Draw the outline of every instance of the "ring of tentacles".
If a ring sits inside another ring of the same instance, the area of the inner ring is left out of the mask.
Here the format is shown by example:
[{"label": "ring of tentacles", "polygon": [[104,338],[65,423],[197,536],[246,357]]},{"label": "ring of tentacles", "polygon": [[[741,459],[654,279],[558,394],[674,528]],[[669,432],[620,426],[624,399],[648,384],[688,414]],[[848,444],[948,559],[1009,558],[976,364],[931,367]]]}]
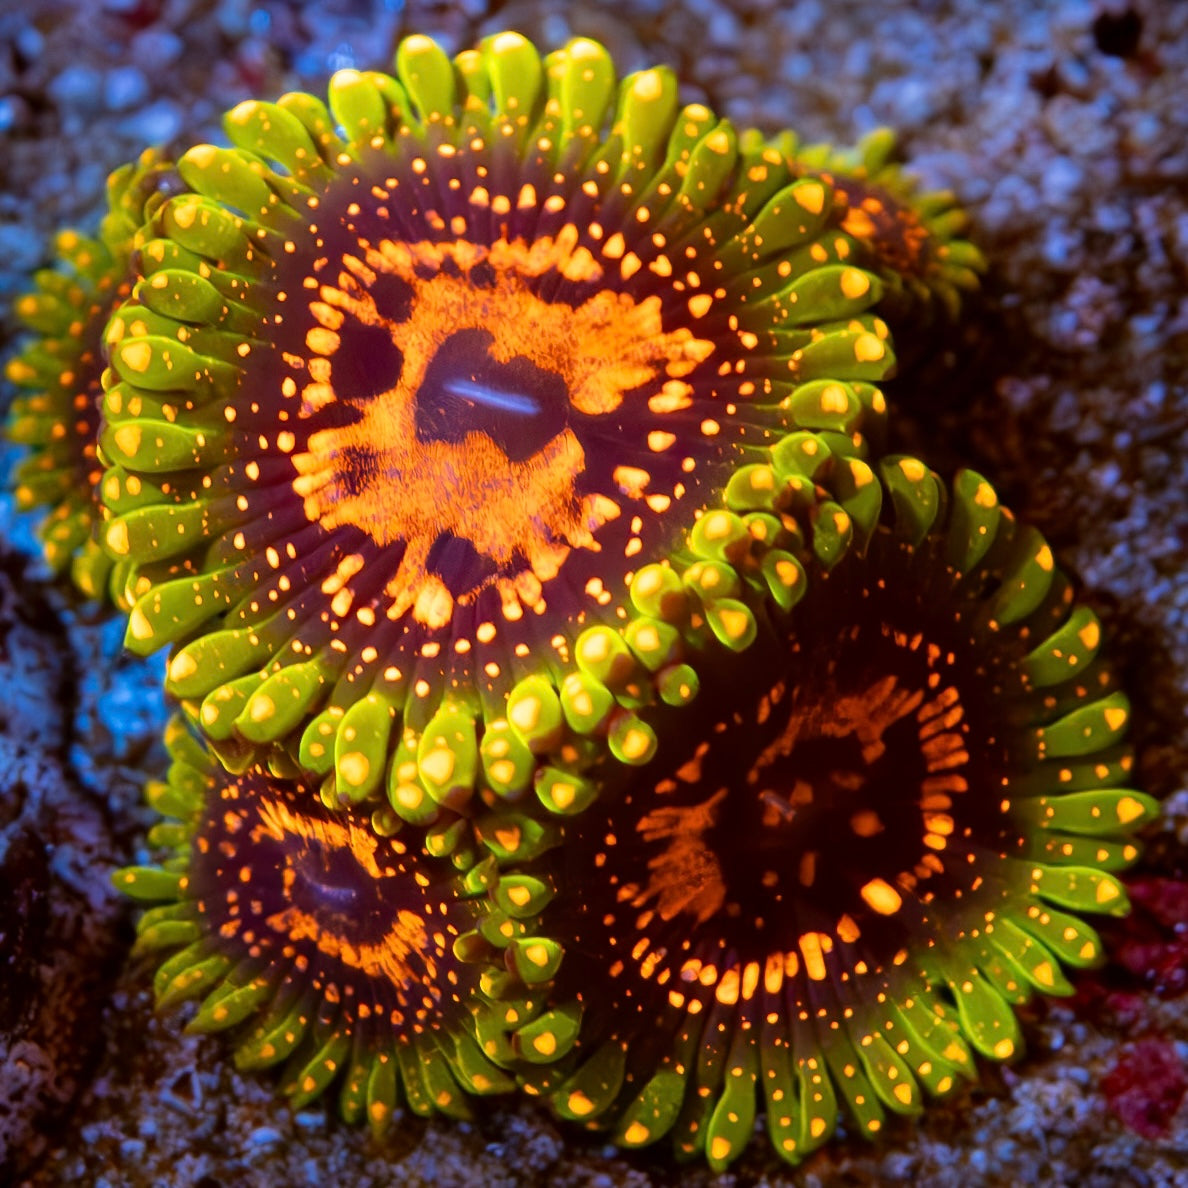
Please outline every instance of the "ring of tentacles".
[{"label": "ring of tentacles", "polygon": [[18,510],[46,509],[36,529],[47,564],[54,573],[67,572],[84,596],[119,602],[126,574],[101,547],[96,530],[102,515],[97,491],[103,471],[97,448],[104,367],[103,336],[111,314],[130,295],[136,276],[131,260],[144,221],[178,181],[163,154],[150,149],[111,175],[107,188],[107,209],[97,237],[67,229],[53,243],[57,267],[37,273],[34,288],[14,303],[14,314],[34,336],[6,365],[5,376],[18,389],[9,408],[4,429],[8,440],[28,448],[27,454],[13,470],[11,483]]},{"label": "ring of tentacles", "polygon": [[491,924],[483,901],[499,879],[493,858],[398,835],[400,822],[353,809],[329,811],[301,777],[283,777],[258,766],[230,774],[180,718],[165,733],[171,761],[167,779],[148,784],[145,797],[165,818],[148,839],[166,852],[161,862],[117,871],[116,886],[149,907],[138,921],[136,952],[164,954],[153,983],[159,1008],[201,999],[188,1031],[235,1033],[234,1061],[241,1070],[282,1065],[281,1088],[297,1109],[334,1086],[343,1117],[383,1133],[398,1105],[419,1113],[469,1118],[468,1095],[507,1092],[514,1079],[482,1054],[468,1025],[470,1003],[500,970],[501,947],[484,938]]},{"label": "ring of tentacles", "polygon": [[[1121,742],[1130,709],[1099,653],[1100,625],[1090,610],[1073,607],[1071,590],[1039,533],[1016,523],[981,476],[963,471],[949,490],[915,458],[888,458],[867,490],[881,495],[843,553],[824,563],[807,549],[805,593],[790,611],[773,613],[747,660],[716,671],[712,694],[659,729],[661,750],[626,787],[564,824],[559,844],[519,870],[534,892],[520,921],[561,955],[540,1004],[565,1021],[540,1048],[501,1021],[497,1004],[479,1020],[485,1050],[519,1068],[522,1083],[567,1118],[612,1127],[617,1143],[639,1147],[670,1133],[678,1156],[702,1155],[723,1169],[749,1140],[761,1100],[774,1149],[795,1163],[830,1137],[841,1109],[861,1134],[877,1135],[888,1113],[919,1113],[924,1091],[943,1095],[972,1070],[970,1047],[987,1059],[1008,1060],[1021,1050],[1014,1008],[1035,993],[1071,994],[1062,966],[1083,967],[1101,959],[1101,941],[1077,912],[1126,913],[1126,894],[1113,874],[1138,857],[1131,832],[1158,811],[1153,800],[1128,788],[1132,757]],[[756,485],[755,506],[769,506],[778,483]]]},{"label": "ring of tentacles", "polygon": [[[861,266],[831,188],[752,137],[744,149],[731,126],[698,105],[679,108],[671,74],[645,70],[616,87],[609,57],[591,41],[577,41],[543,61],[522,37],[502,34],[451,63],[428,38],[408,38],[397,52],[398,77],[342,71],[330,81],[328,109],[307,94],[242,104],[226,117],[233,149],[193,148],[176,165],[192,191],[161,206],[139,258],[145,275],[107,327],[113,380],[103,398],[107,550],[131,567],[129,644],[142,652],[172,643],[166,690],[197,707],[200,726],[230,754],[276,745],[325,778],[326,801],[361,800],[382,789],[410,820],[468,804],[479,776],[476,737],[512,707],[530,750],[554,749],[557,696],[570,673],[585,679],[564,709],[578,735],[604,738],[622,762],[644,762],[651,747],[633,712],[640,701],[690,697],[689,677],[654,633],[636,628],[645,666],[625,693],[604,631],[633,613],[626,589],[637,567],[673,553],[740,464],[761,459],[792,428],[838,431],[861,453],[884,405],[873,381],[892,366],[886,325],[872,311],[884,285]],[[749,640],[749,615],[707,597],[707,627],[741,647]]]},{"label": "ring of tentacles", "polygon": [[[761,1104],[775,1150],[795,1163],[832,1135],[842,1113],[867,1137],[972,1072],[972,1053],[1007,1060],[1021,1049],[1014,1004],[1071,989],[1062,970],[1098,960],[1101,942],[1076,912],[1126,910],[1121,871],[1156,804],[1128,787],[1127,704],[1098,653],[1101,635],[1036,532],[1016,524],[984,480],[966,471],[948,488],[915,458],[878,459],[892,353],[882,314],[908,329],[948,323],[983,265],[950,195],[916,195],[877,134],[849,154],[736,131],[699,104],[679,108],[672,76],[650,69],[618,83],[604,49],[582,39],[543,59],[520,36],[503,33],[451,61],[426,37],[401,43],[395,76],[339,72],[324,104],[307,94],[242,104],[225,118],[232,148],[196,147],[169,166],[151,155],[114,184],[99,255],[69,239],[26,310],[49,346],[29,348],[11,378],[37,388],[8,432],[39,449],[24,472],[51,503],[74,452],[103,464],[105,568],[85,528],[47,529],[47,555],[92,595],[106,582],[129,613],[130,648],[172,647],[166,686],[189,722],[169,728],[170,774],[146,793],[166,819],[149,837],[165,857],[118,873],[116,883],[145,904],[137,946],[166,955],[154,985],[161,1006],[200,999],[192,1030],[232,1030],[241,1067],[286,1066],[281,1084],[297,1105],[335,1087],[342,1116],[385,1130],[398,1107],[467,1116],[469,1096],[523,1089],[630,1148],[671,1136],[676,1152],[724,1168],[747,1143]],[[57,360],[86,307],[86,383]]]}]

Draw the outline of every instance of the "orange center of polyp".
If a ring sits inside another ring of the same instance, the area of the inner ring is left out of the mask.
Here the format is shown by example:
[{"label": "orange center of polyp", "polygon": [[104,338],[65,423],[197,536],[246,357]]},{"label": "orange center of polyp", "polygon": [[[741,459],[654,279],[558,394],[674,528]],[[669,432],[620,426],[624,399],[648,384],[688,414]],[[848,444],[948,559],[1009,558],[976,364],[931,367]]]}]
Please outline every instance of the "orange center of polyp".
[{"label": "orange center of polyp", "polygon": [[[310,434],[305,451],[294,454],[294,486],[309,520],[329,530],[352,524],[382,546],[403,543],[403,556],[386,588],[391,619],[408,612],[431,629],[449,622],[454,602],[476,592],[447,585],[430,567],[430,551],[445,536],[462,542],[492,566],[517,601],[531,607],[574,549],[598,550],[597,529],[622,514],[618,494],[640,495],[651,477],[637,464],[610,491],[583,487],[589,427],[615,415],[629,394],[646,402],[652,413],[678,410],[692,401],[686,377],[714,348],[685,327],[664,331],[659,300],[598,288],[576,306],[537,295],[553,281],[588,287],[603,280],[603,268],[573,236],[478,245],[466,241],[360,244],[360,254],[344,256],[336,284],[319,284],[311,310],[317,323],[308,333],[301,415],[328,425]],[[360,367],[359,359],[343,357],[343,329],[349,320],[387,336],[400,361],[394,381],[376,393],[353,394],[339,374]],[[381,308],[373,290],[393,277],[407,296],[400,309]],[[656,434],[636,449],[660,453],[671,444],[670,435]],[[623,445],[609,425],[608,449]]]},{"label": "orange center of polyp", "polygon": [[[792,709],[783,728],[741,777],[746,786],[722,786],[702,801],[686,806],[664,806],[664,795],[683,781],[695,784],[704,779],[700,753],[680,769],[676,780],[657,788],[658,805],[640,818],[636,830],[645,842],[666,847],[648,861],[649,879],[637,903],[654,902],[663,920],[687,911],[703,924],[725,907],[733,919],[743,914],[738,903],[727,904],[730,888],[743,870],[759,877],[763,892],[753,888],[751,913],[757,918],[777,916],[789,882],[812,889],[819,863],[831,862],[825,844],[851,833],[857,847],[893,827],[897,839],[883,860],[869,864],[878,877],[860,889],[863,900],[879,914],[892,914],[898,894],[888,890],[893,882],[907,889],[943,870],[942,857],[953,828],[953,795],[968,789],[960,770],[969,760],[961,729],[964,713],[956,686],[946,685],[936,693],[902,686],[897,676],[889,675],[848,694],[829,683],[817,698],[779,683],[764,701],[763,714],[777,713],[780,702],[791,697]],[[710,839],[731,813],[738,817],[740,796],[758,825],[732,880]],[[923,847],[914,861],[896,873],[893,857],[913,854],[907,843],[913,818],[922,823]]]},{"label": "orange center of polyp", "polygon": [[[261,893],[256,910],[267,912],[262,921],[283,946],[314,946],[327,960],[327,971],[339,965],[402,990],[417,984],[431,984],[437,973],[437,956],[444,940],[431,941],[428,918],[415,908],[415,895],[406,895],[410,904],[399,904],[398,889],[420,887],[409,872],[392,869],[379,853],[380,839],[351,822],[343,824],[294,813],[285,802],[265,799],[259,804],[259,822],[251,832],[251,850],[257,857],[259,883],[266,883],[270,873],[277,883]],[[269,872],[265,855],[272,857],[277,866]]]}]

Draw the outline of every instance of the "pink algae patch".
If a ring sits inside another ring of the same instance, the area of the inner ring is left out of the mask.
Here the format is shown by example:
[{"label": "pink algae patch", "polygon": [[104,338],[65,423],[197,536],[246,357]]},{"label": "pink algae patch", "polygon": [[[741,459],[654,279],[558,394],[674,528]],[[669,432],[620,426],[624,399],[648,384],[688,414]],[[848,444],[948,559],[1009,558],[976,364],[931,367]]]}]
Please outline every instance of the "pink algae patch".
[{"label": "pink algae patch", "polygon": [[1146,1138],[1155,1139],[1165,1136],[1188,1088],[1188,1071],[1173,1044],[1164,1039],[1147,1038],[1128,1045],[1112,1070],[1103,1077],[1101,1086],[1110,1107],[1126,1126]]}]

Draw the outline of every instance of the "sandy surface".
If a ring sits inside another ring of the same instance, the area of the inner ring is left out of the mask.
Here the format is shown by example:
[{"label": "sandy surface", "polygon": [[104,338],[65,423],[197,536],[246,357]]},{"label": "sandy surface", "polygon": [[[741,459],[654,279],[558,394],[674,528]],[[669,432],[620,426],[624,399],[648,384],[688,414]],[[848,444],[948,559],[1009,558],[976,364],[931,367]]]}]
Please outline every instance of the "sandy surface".
[{"label": "sandy surface", "polygon": [[[959,193],[992,268],[984,301],[928,368],[887,389],[900,410],[897,439],[943,472],[962,462],[985,472],[1015,509],[1042,529],[1109,630],[1113,653],[1132,695],[1141,783],[1169,805],[1134,884],[1148,907],[1108,933],[1116,960],[1068,1002],[1037,1003],[1024,1014],[1029,1055],[1010,1068],[986,1068],[978,1085],[927,1112],[919,1126],[897,1121],[877,1147],[843,1138],[792,1172],[758,1139],[727,1176],[673,1166],[662,1148],[631,1159],[563,1130],[530,1105],[485,1111],[470,1125],[405,1121],[381,1147],[314,1108],[295,1116],[274,1098],[268,1080],[237,1077],[219,1041],[183,1038],[177,1019],[152,1015],[146,967],[123,962],[131,921],[96,890],[108,867],[133,858],[145,817],[135,807],[140,772],[158,762],[159,668],[120,657],[118,627],[96,621],[59,589],[39,590],[31,620],[65,658],[67,673],[17,674],[58,699],[65,723],[47,750],[77,811],[62,819],[48,793],[29,829],[63,831],[54,872],[91,939],[120,972],[114,982],[83,972],[92,1057],[54,1124],[34,1132],[0,1107],[0,1136],[11,1164],[39,1158],[25,1184],[210,1188],[296,1184],[406,1185],[917,1184],[1188,1185],[1188,1106],[1174,1088],[1188,1073],[1188,950],[1174,927],[1188,841],[1188,579],[1188,117],[1188,5],[1174,3],[998,2],[636,0],[632,3],[298,3],[196,0],[31,0],[0,6],[0,303],[7,303],[46,259],[46,236],[66,222],[94,225],[106,173],[152,140],[190,143],[217,135],[218,115],[243,97],[322,87],[334,67],[386,68],[398,34],[436,32],[453,51],[484,32],[515,27],[549,48],[577,32],[604,39],[627,70],[662,60],[678,68],[689,99],[703,98],[738,122],[848,143],[880,123],[900,131],[902,153],[927,182]],[[27,549],[28,529],[0,499],[2,534]]]}]

